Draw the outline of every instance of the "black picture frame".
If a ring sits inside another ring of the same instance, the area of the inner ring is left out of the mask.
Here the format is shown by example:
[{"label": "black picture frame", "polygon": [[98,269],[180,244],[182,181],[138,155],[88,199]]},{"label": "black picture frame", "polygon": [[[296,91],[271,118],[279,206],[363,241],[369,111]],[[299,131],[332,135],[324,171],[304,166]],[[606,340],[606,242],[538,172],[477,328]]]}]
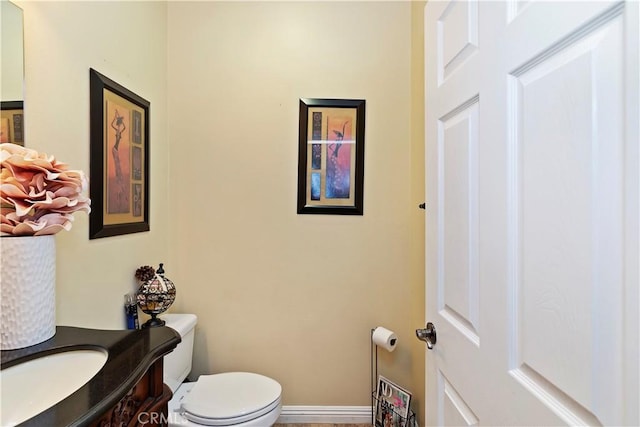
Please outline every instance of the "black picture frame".
[{"label": "black picture frame", "polygon": [[24,105],[23,101],[0,101],[0,142],[6,142],[24,146],[25,141],[24,134]]},{"label": "black picture frame", "polygon": [[297,214],[308,214],[363,215],[364,159],[365,129],[365,111],[366,101],[362,99],[335,99],[301,98],[299,102],[299,142]]},{"label": "black picture frame", "polygon": [[89,221],[89,238],[94,239],[140,232],[149,231],[149,167],[149,120],[150,102],[93,69],[90,69],[90,195],[92,206]]}]

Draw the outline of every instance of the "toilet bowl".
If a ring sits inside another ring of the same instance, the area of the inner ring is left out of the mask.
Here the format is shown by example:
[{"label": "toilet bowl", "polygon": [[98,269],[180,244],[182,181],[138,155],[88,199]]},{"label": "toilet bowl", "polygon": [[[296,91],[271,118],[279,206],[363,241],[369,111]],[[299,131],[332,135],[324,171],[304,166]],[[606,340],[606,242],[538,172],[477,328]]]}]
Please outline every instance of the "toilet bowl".
[{"label": "toilet bowl", "polygon": [[208,426],[263,427],[272,426],[279,417],[281,410],[281,387],[278,382],[264,375],[246,372],[231,372],[201,376],[194,382],[182,382],[191,370],[191,363],[193,344],[193,332],[198,318],[192,314],[166,314],[161,317],[168,325],[181,335],[182,341],[164,360],[164,381],[172,390],[173,396],[169,403],[168,420],[169,426]]}]

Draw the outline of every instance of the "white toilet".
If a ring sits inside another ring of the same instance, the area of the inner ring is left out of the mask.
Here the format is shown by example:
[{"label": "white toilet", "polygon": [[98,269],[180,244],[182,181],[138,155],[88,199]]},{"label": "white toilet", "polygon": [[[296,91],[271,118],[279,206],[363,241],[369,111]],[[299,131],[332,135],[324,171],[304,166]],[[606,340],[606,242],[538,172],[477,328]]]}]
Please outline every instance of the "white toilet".
[{"label": "white toilet", "polygon": [[275,423],[281,413],[281,385],[273,379],[258,374],[243,372],[233,372],[200,376],[196,382],[182,383],[191,370],[194,334],[197,317],[192,314],[165,314],[160,317],[166,322],[166,326],[173,328],[180,334],[182,341],[172,352],[164,357],[164,382],[172,389],[173,397],[169,403],[169,412],[168,416],[169,426],[201,426],[268,427]]}]

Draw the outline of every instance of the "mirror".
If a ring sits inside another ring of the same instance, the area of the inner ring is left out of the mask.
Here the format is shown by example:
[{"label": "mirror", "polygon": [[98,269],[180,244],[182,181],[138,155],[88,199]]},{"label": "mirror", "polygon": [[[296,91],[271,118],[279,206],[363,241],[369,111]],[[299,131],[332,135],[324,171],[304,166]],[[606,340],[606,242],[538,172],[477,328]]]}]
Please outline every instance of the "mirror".
[{"label": "mirror", "polygon": [[24,73],[24,50],[23,13],[21,8],[7,0],[0,0],[0,39],[1,43],[0,96],[0,142],[11,142],[24,146],[24,124],[23,101]]}]

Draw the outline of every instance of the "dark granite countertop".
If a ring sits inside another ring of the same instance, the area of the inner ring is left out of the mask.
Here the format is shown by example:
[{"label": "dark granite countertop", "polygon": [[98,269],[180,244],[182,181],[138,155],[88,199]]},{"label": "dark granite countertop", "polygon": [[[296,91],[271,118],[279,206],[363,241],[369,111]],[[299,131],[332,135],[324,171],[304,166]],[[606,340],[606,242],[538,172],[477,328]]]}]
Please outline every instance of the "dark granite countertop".
[{"label": "dark granite countertop", "polygon": [[60,402],[34,417],[24,422],[19,426],[84,426],[94,421],[110,409],[142,378],[149,367],[157,360],[174,349],[181,340],[179,334],[167,326],[135,330],[101,330],[62,326],[58,326],[54,337],[42,343],[22,349],[1,351],[1,370],[36,358],[64,351],[86,349],[102,349],[108,352],[107,361],[100,371],[86,384]]}]

